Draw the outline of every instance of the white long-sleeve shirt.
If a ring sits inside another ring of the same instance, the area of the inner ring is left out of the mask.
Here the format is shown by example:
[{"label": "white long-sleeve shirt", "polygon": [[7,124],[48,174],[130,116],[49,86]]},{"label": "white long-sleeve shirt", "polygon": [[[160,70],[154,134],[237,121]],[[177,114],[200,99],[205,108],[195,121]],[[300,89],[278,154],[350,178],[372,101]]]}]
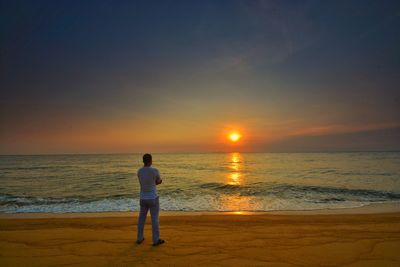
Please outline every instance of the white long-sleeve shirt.
[{"label": "white long-sleeve shirt", "polygon": [[157,169],[150,166],[145,166],[141,168],[140,168],[137,173],[140,185],[141,190],[140,191],[140,198],[143,199],[153,199],[157,198],[157,195],[156,182],[159,182],[161,180],[159,172]]}]

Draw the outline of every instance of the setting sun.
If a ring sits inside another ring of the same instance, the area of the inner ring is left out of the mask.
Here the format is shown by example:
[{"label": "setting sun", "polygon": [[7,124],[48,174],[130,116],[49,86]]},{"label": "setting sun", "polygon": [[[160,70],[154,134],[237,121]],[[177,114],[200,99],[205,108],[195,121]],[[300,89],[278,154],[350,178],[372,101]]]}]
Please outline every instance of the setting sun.
[{"label": "setting sun", "polygon": [[230,133],[228,137],[232,142],[237,142],[241,137],[242,136],[238,133],[235,132],[231,133]]}]

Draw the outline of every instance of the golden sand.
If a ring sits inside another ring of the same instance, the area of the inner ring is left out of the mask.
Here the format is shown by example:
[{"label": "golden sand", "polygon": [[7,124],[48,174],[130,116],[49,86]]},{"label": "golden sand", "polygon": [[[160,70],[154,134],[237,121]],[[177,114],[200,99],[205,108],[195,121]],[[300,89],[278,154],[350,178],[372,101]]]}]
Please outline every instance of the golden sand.
[{"label": "golden sand", "polygon": [[166,240],[166,244],[156,247],[151,246],[151,226],[147,223],[145,231],[146,240],[140,245],[135,245],[136,225],[136,217],[127,213],[126,216],[104,217],[83,217],[33,218],[0,218],[0,266],[143,266],[353,266],[400,266],[400,213],[374,214],[290,215],[265,214],[259,215],[187,215],[175,216],[162,214],[160,218],[161,237]]}]

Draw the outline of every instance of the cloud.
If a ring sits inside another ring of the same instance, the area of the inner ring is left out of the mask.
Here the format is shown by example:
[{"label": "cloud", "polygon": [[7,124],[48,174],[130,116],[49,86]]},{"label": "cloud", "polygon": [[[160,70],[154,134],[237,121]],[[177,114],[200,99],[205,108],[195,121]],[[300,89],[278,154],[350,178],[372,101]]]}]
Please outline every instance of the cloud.
[{"label": "cloud", "polygon": [[395,128],[390,128],[372,129],[363,131],[347,132],[335,133],[320,135],[299,135],[261,145],[259,147],[260,151],[279,152],[318,152],[341,151],[400,151],[400,127]]},{"label": "cloud", "polygon": [[382,123],[368,124],[358,125],[340,124],[320,126],[303,128],[303,129],[296,130],[288,135],[289,137],[298,136],[319,136],[337,134],[341,134],[354,133],[370,131],[388,129],[396,128],[400,128],[400,123],[396,122],[391,122],[387,123]]}]

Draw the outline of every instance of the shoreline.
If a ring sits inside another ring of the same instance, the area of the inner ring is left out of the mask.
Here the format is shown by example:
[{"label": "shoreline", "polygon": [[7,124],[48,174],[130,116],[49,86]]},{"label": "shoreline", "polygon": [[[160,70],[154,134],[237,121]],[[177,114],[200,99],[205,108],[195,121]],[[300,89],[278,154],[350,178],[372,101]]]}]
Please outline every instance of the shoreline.
[{"label": "shoreline", "polygon": [[[391,203],[377,203],[365,205],[360,207],[329,209],[301,210],[285,210],[263,211],[166,211],[160,210],[160,217],[191,216],[216,215],[225,215],[229,216],[236,215],[252,216],[267,215],[342,215],[372,214],[395,213],[400,213],[400,203],[396,202]],[[27,213],[0,213],[0,219],[28,219],[51,218],[92,218],[115,217],[128,217],[137,216],[138,211],[121,211],[119,212],[86,212],[54,213],[47,213],[37,212]]]}]

